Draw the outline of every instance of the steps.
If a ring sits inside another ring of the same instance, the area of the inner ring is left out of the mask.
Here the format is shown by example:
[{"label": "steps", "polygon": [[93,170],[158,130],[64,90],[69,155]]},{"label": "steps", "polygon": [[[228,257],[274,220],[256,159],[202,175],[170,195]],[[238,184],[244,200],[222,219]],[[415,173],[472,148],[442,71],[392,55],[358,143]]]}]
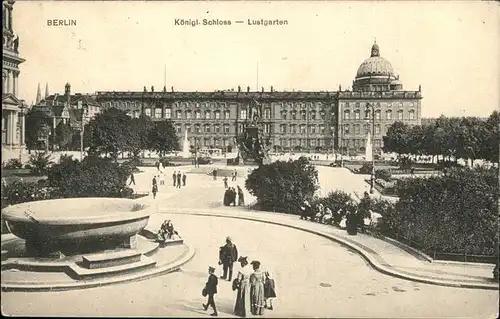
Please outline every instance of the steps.
[{"label": "steps", "polygon": [[135,250],[128,250],[116,252],[84,255],[81,263],[75,263],[68,266],[66,270],[68,275],[73,278],[78,280],[85,279],[90,279],[107,276],[129,273],[155,267],[157,262]]}]

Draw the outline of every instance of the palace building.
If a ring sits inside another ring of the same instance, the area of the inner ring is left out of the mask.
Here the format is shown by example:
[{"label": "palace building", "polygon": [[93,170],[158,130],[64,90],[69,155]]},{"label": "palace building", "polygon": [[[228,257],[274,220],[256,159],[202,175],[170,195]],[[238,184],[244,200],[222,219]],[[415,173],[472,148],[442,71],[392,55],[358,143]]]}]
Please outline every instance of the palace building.
[{"label": "palace building", "polygon": [[[24,59],[19,56],[19,37],[14,35],[13,24],[13,10],[14,0],[3,0],[3,44],[2,79],[2,156],[4,160],[10,157],[18,157],[11,155],[21,153],[16,150],[23,150],[25,137],[24,116],[23,112],[26,107],[25,101],[18,99],[19,89],[19,76],[20,72],[19,65],[25,61]],[[12,153],[13,149],[15,153]]]},{"label": "palace building", "polygon": [[[132,117],[137,117],[142,113],[156,120],[170,119],[174,122],[179,138],[183,138],[185,131],[192,145],[197,141],[198,145],[209,148],[219,148],[230,153],[235,145],[235,137],[244,132],[251,106],[257,103],[261,108],[261,119],[265,136],[271,146],[271,151],[330,151],[334,148],[338,149],[342,146],[352,152],[362,152],[366,144],[368,133],[374,131],[375,150],[382,146],[382,138],[390,125],[398,120],[410,124],[420,124],[422,94],[419,86],[418,91],[404,91],[401,83],[387,60],[380,56],[379,47],[375,42],[371,49],[371,56],[360,65],[353,83],[353,91],[347,90],[311,92],[296,91],[292,92],[275,91],[272,86],[270,91],[251,92],[249,86],[245,91],[238,87],[237,91],[193,92],[177,92],[173,89],[155,92],[153,87],[150,91],[136,92],[96,92],[96,99],[103,109],[114,107],[123,110]],[[372,127],[372,112],[375,116],[375,128]]]}]

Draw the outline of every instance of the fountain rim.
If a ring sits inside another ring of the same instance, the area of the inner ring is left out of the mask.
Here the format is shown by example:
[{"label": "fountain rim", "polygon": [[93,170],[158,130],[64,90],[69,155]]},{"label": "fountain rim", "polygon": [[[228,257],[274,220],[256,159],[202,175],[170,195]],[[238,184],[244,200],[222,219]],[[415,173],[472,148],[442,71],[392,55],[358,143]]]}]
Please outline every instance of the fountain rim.
[{"label": "fountain rim", "polygon": [[102,214],[96,213],[90,216],[69,216],[49,214],[46,216],[36,216],[36,221],[45,225],[74,225],[118,222],[122,222],[149,217],[152,213],[152,206],[132,199],[120,198],[94,197],[85,198],[80,197],[76,198],[53,199],[27,202],[12,205],[2,209],[1,214],[2,218],[8,222],[19,223],[37,223],[23,213],[30,205],[42,202],[58,201],[75,202],[80,202],[83,204],[87,201],[116,201],[123,202],[127,201],[131,203],[143,206],[142,208],[136,211],[113,210]]}]

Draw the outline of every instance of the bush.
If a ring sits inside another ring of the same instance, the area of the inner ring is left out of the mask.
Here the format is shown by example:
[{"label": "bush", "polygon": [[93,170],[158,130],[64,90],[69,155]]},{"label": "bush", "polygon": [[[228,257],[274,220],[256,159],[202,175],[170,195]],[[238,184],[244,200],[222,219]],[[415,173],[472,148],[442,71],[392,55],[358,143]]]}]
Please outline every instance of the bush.
[{"label": "bush", "polygon": [[53,187],[55,195],[59,198],[76,197],[121,197],[126,196],[126,183],[129,173],[126,168],[107,158],[102,158],[95,156],[87,156],[82,162],[74,161],[66,161],[53,165],[48,174],[48,180],[50,187]]},{"label": "bush", "polygon": [[386,221],[390,226],[392,232],[399,233],[420,243],[425,251],[431,252],[435,251],[447,253],[462,253],[481,255],[494,255],[498,242],[498,168],[487,169],[453,168],[444,176],[434,176],[426,178],[416,178],[401,180],[396,186],[398,195],[400,199],[396,206],[398,214],[388,215]]},{"label": "bush", "polygon": [[370,174],[372,173],[372,169],[373,167],[371,163],[364,163],[360,169],[359,167],[358,173],[361,174]]},{"label": "bush", "polygon": [[33,167],[29,164],[25,164],[24,168],[27,169],[31,170],[32,168]]},{"label": "bush", "polygon": [[47,174],[49,166],[53,163],[50,159],[51,155],[49,154],[44,153],[40,152],[36,152],[36,153],[31,155],[29,161],[30,165],[32,166],[31,170],[31,174],[34,175],[42,176]]},{"label": "bush", "polygon": [[248,175],[245,186],[253,196],[257,197],[257,205],[258,209],[297,214],[301,205],[305,199],[311,200],[318,187],[317,183],[318,179],[318,174],[316,168],[310,164],[306,158],[302,157],[294,161],[277,161],[267,165],[262,165],[255,169]]},{"label": "bush", "polygon": [[13,159],[8,160],[4,167],[6,169],[21,169],[23,166],[21,162],[17,159],[15,158],[11,158]]},{"label": "bush", "polygon": [[17,204],[25,202],[48,199],[51,197],[49,191],[45,188],[36,184],[38,183],[20,181],[16,181],[12,183],[2,187],[1,190],[1,207],[3,208],[8,206]]},{"label": "bush", "polygon": [[381,179],[387,182],[390,182],[391,180],[392,175],[390,171],[387,169],[378,169],[380,170],[376,170],[375,174],[375,178],[377,179]]}]

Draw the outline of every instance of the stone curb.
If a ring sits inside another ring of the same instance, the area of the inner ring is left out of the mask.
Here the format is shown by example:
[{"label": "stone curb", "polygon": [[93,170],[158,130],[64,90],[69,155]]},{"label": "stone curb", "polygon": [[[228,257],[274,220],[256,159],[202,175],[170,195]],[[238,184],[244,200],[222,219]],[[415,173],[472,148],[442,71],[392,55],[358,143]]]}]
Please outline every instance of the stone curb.
[{"label": "stone curb", "polygon": [[144,280],[176,271],[192,259],[196,253],[196,249],[190,244],[185,244],[188,248],[187,252],[183,254],[176,260],[168,264],[144,271],[139,271],[139,272],[124,276],[103,278],[97,280],[67,283],[41,284],[33,283],[25,284],[5,283],[7,284],[2,283],[1,288],[2,291],[54,291],[78,289],[84,289],[97,287],[127,282]]},{"label": "stone curb", "polygon": [[429,284],[452,287],[476,289],[498,290],[499,286],[498,283],[467,283],[450,280],[443,280],[428,278],[416,275],[406,274],[395,269],[388,264],[384,264],[376,259],[381,259],[378,255],[374,256],[375,252],[373,253],[368,252],[367,250],[344,239],[333,235],[299,226],[290,225],[276,221],[265,220],[257,218],[229,215],[231,214],[225,215],[209,212],[184,212],[180,211],[168,212],[166,211],[160,213],[174,214],[183,215],[181,214],[190,215],[207,216],[238,219],[254,221],[277,225],[304,231],[326,238],[346,246],[355,251],[360,255],[376,270],[384,274],[395,277],[407,280]]}]

